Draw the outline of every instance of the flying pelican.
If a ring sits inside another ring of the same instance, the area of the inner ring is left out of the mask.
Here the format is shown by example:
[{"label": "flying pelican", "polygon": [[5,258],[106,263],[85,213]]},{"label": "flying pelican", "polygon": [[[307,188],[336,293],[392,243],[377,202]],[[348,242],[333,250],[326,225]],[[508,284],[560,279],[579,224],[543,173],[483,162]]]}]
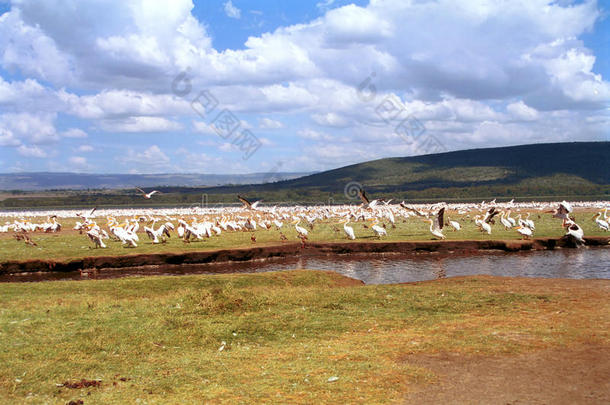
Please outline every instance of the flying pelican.
[{"label": "flying pelican", "polygon": [[143,190],[140,188],[136,187],[136,191],[137,189],[142,194],[144,198],[149,199],[156,193],[161,193],[160,191],[156,190],[150,191],[152,192],[147,193]]},{"label": "flying pelican", "polygon": [[486,213],[484,218],[483,220],[484,222],[489,224],[491,223],[494,216],[498,214],[498,211],[494,208],[496,207],[491,207]]},{"label": "flying pelican", "polygon": [[239,195],[237,195],[237,198],[242,202],[244,210],[245,209],[254,210],[256,209],[258,205],[262,200],[257,201],[253,203],[252,203],[248,200],[246,198],[242,197]]},{"label": "flying pelican", "polygon": [[363,208],[365,208],[365,209],[369,208],[373,209],[378,204],[380,200],[374,200],[370,201],[366,195],[364,189],[360,188],[358,192],[358,195],[363,203]]},{"label": "flying pelican", "polygon": [[353,228],[347,225],[350,221],[350,219],[348,216],[343,222],[342,220],[343,226],[343,228],[345,233],[348,238],[353,240],[356,238],[355,235]]},{"label": "flying pelican", "polygon": [[444,216],[445,206],[438,211],[438,212],[433,218],[429,218],[425,221],[430,221],[430,232],[436,237],[442,239],[446,238],[444,234],[442,233],[442,229],[444,225]]},{"label": "flying pelican", "polygon": [[563,220],[563,226],[565,226],[566,222],[570,221],[568,214],[572,212],[573,210],[571,205],[564,200],[559,205],[556,209],[552,211],[547,212],[552,213],[554,218],[559,218]]},{"label": "flying pelican", "polygon": [[88,213],[83,214],[81,213],[77,213],[76,215],[77,217],[81,217],[87,221],[93,214],[96,211],[97,207],[95,207]]}]

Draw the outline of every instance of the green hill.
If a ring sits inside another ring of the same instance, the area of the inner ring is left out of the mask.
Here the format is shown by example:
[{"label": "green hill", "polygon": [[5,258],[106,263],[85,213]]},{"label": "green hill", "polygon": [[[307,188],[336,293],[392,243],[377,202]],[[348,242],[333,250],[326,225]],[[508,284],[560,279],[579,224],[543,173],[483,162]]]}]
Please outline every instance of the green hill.
[{"label": "green hill", "polygon": [[305,203],[352,202],[357,200],[354,194],[350,197],[344,193],[347,186],[355,183],[363,186],[370,196],[418,201],[435,200],[474,200],[490,198],[556,199],[560,198],[583,199],[610,199],[610,142],[579,142],[569,143],[539,144],[496,148],[477,149],[411,157],[387,158],[348,166],[294,179],[264,184],[193,188],[177,187],[160,187],[164,193],[151,200],[145,201],[131,189],[110,191],[70,192],[66,195],[38,195],[34,198],[24,196],[5,198],[0,204],[5,207],[85,205],[119,205],[126,204],[187,205],[223,202],[237,203],[236,194],[240,193],[254,199],[263,199],[267,202]]}]

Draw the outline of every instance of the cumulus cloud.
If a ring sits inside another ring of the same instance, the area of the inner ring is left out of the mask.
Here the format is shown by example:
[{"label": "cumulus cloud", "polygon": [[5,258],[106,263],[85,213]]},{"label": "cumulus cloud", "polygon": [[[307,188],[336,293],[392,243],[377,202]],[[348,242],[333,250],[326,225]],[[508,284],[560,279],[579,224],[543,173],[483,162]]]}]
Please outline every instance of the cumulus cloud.
[{"label": "cumulus cloud", "polygon": [[86,153],[94,151],[94,150],[93,146],[84,144],[86,145],[80,145],[77,149],[78,152]]},{"label": "cumulus cloud", "polygon": [[180,124],[161,117],[155,117],[139,116],[137,117],[130,117],[123,119],[106,120],[102,121],[102,128],[107,131],[112,132],[126,132],[130,133],[149,132],[165,132],[178,130],[182,128]]},{"label": "cumulus cloud", "polygon": [[[68,0],[59,13],[55,2],[19,0],[0,19],[0,66],[19,80],[0,79],[0,145],[19,147],[26,153],[37,155],[36,145],[56,144],[66,137],[87,137],[86,128],[96,128],[94,137],[118,133],[162,133],[184,129],[198,134],[215,135],[208,122],[201,121],[190,103],[202,89],[211,91],[219,103],[214,115],[225,108],[267,130],[282,128],[286,122],[303,122],[312,128],[288,135],[296,142],[306,142],[311,158],[300,162],[317,166],[325,162],[343,162],[341,144],[350,145],[352,159],[366,159],[388,154],[417,152],[402,144],[394,129],[398,123],[381,118],[378,106],[390,96],[404,115],[417,117],[431,134],[444,137],[449,149],[508,142],[521,143],[553,139],[590,139],[607,136],[609,81],[594,71],[596,57],[580,39],[602,16],[596,1],[554,2],[543,0],[518,0],[505,3],[490,1],[427,1],[371,0],[367,6],[348,5],[338,8],[332,0],[322,0],[316,5],[322,14],[313,20],[249,37],[241,49],[215,50],[205,22],[194,17],[192,0],[164,2],[151,6],[139,0],[100,3]],[[172,82],[180,71],[186,73],[191,87],[185,96],[172,90]],[[66,115],[84,122],[62,133],[55,130],[55,121],[64,126]],[[239,19],[241,11],[230,1],[222,4],[228,16]],[[129,164],[142,165],[135,157],[143,153],[134,151]],[[283,122],[268,118],[280,113]],[[564,129],[565,123],[578,131]],[[376,149],[367,145],[378,141]]]},{"label": "cumulus cloud", "polygon": [[237,19],[241,18],[241,10],[236,7],[233,5],[231,0],[230,0],[224,3],[224,10],[227,16],[231,18]]},{"label": "cumulus cloud", "polygon": [[122,163],[127,164],[132,168],[137,168],[136,171],[141,172],[152,172],[166,169],[170,167],[170,158],[156,145],[152,145],[144,150],[135,150],[131,148],[129,149],[127,154],[116,158],[116,160]]},{"label": "cumulus cloud", "polygon": [[30,146],[22,145],[17,148],[17,151],[20,155],[24,157],[43,158],[47,157],[47,153],[39,147],[37,146]]},{"label": "cumulus cloud", "polygon": [[61,136],[68,138],[87,138],[88,136],[86,132],[78,128],[71,128],[61,133]]},{"label": "cumulus cloud", "polygon": [[259,128],[262,129],[279,129],[284,127],[284,125],[279,121],[273,120],[269,118],[263,118],[259,120]]}]

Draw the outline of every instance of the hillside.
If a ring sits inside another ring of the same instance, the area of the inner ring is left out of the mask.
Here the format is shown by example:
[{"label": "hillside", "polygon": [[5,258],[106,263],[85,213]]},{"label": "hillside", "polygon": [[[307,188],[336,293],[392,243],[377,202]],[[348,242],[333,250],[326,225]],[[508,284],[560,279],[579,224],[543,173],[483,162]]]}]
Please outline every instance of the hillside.
[{"label": "hillside", "polygon": [[115,189],[139,187],[177,186],[188,187],[214,186],[230,184],[250,184],[263,183],[267,181],[291,179],[311,174],[307,172],[293,173],[275,172],[271,174],[265,173],[237,174],[197,174],[193,173],[143,174],[97,174],[61,172],[33,172],[31,173],[16,173],[0,174],[0,190],[17,190],[32,191],[68,189],[72,190],[93,189]]},{"label": "hillside", "polygon": [[165,193],[150,201],[145,201],[131,189],[100,192],[71,192],[67,195],[8,196],[0,204],[5,207],[87,205],[155,204],[160,205],[202,205],[223,202],[237,203],[236,193],[243,194],[253,199],[263,199],[267,202],[305,203],[356,202],[355,192],[348,197],[344,192],[346,186],[353,182],[363,186],[372,198],[381,197],[416,201],[437,200],[472,200],[497,197],[501,198],[548,199],[568,198],[577,199],[610,199],[610,142],[581,142],[528,145],[509,147],[467,150],[420,156],[382,159],[348,166],[294,179],[265,184],[190,188],[172,186],[159,188]]}]

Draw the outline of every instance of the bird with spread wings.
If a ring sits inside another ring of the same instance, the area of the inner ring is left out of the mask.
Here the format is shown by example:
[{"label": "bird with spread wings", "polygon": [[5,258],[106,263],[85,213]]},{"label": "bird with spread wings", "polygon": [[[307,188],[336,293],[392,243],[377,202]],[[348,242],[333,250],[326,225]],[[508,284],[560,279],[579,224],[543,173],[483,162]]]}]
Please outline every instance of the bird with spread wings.
[{"label": "bird with spread wings", "polygon": [[142,196],[147,199],[150,199],[152,196],[153,195],[157,193],[161,193],[160,191],[156,190],[150,191],[152,192],[147,193],[143,190],[141,188],[135,187],[141,194],[142,192]]},{"label": "bird with spread wings", "polygon": [[239,195],[237,195],[237,198],[242,202],[244,210],[245,209],[254,210],[256,209],[258,205],[262,200],[259,200],[253,203],[252,203],[247,199]]}]

